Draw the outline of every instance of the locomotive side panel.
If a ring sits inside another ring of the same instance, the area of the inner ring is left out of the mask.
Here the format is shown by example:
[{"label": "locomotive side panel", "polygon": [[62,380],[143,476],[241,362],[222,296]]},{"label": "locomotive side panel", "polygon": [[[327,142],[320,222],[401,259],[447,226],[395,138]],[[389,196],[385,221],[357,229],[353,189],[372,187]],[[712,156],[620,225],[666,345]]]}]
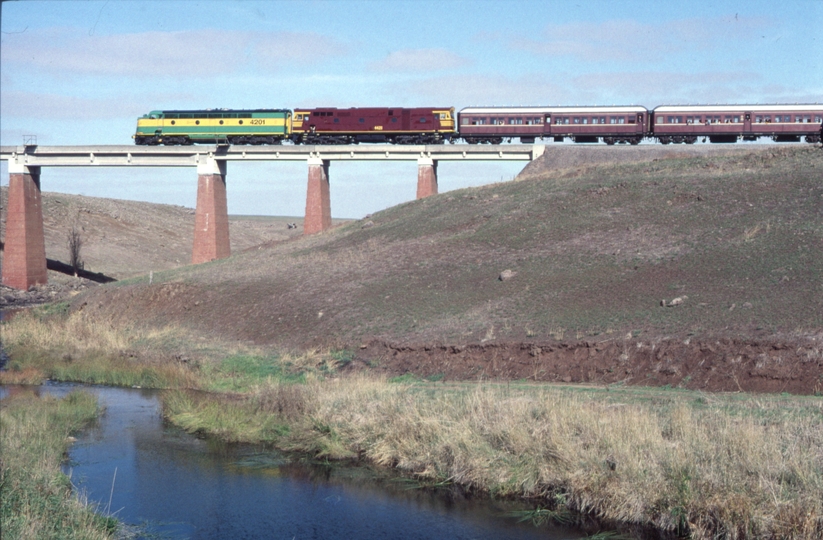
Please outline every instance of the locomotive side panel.
[{"label": "locomotive side panel", "polygon": [[449,107],[435,108],[356,108],[344,109],[330,108],[298,109],[294,110],[292,139],[296,142],[317,143],[387,142],[436,142],[449,139],[455,134],[454,109]]},{"label": "locomotive side panel", "polygon": [[160,144],[171,145],[201,143],[272,144],[278,144],[289,135],[291,111],[283,109],[261,109],[259,110],[191,110],[153,111],[139,119],[134,137],[136,144]]}]

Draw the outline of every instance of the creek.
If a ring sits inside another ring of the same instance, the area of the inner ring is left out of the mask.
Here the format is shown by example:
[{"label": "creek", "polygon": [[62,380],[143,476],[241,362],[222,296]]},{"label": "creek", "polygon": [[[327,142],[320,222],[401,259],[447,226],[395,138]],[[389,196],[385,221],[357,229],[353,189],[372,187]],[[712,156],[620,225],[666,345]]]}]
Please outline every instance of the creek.
[{"label": "creek", "polygon": [[125,523],[137,526],[142,537],[209,539],[281,538],[286,539],[421,539],[438,538],[461,539],[526,539],[561,540],[584,537],[579,530],[520,523],[511,513],[527,509],[523,505],[481,497],[471,498],[450,490],[421,489],[397,477],[388,477],[365,466],[336,466],[312,463],[253,445],[232,445],[192,436],[163,421],[158,391],[51,383],[40,387],[0,387],[0,398],[14,391],[33,391],[61,396],[79,388],[95,393],[106,411],[95,424],[82,432],[70,449],[64,472],[70,476],[74,485],[101,512],[113,515]]}]

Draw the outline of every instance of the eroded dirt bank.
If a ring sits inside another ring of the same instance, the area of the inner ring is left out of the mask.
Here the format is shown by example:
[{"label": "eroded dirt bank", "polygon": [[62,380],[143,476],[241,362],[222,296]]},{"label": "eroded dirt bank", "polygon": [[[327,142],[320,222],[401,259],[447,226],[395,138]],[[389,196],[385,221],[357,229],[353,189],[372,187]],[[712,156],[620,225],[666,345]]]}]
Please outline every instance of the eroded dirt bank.
[{"label": "eroded dirt bank", "polygon": [[350,365],[351,370],[375,370],[392,376],[410,373],[423,377],[442,376],[444,380],[488,379],[501,380],[527,380],[574,383],[647,385],[681,387],[708,391],[785,392],[796,394],[813,394],[823,392],[823,338],[814,336],[803,338],[748,340],[728,338],[706,339],[660,339],[649,341],[627,338],[596,342],[590,341],[546,343],[482,344],[459,346],[399,346],[380,341],[361,345]]}]

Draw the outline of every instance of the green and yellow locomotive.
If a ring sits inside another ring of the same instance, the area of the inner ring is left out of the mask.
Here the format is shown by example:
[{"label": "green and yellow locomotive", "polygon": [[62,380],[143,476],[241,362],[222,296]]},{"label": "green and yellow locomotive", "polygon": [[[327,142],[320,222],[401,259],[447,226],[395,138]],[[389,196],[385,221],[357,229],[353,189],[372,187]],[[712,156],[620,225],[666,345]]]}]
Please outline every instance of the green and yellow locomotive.
[{"label": "green and yellow locomotive", "polygon": [[290,136],[291,126],[291,111],[286,109],[220,110],[185,110],[153,111],[138,119],[136,132],[133,137],[137,145],[187,145],[195,143],[230,144],[279,144]]}]

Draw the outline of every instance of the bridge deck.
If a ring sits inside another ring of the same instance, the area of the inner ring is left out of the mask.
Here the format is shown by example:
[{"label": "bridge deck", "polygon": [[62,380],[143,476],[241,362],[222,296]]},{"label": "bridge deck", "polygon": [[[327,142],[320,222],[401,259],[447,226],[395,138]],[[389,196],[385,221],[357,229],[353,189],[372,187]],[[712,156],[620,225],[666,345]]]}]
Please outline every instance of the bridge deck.
[{"label": "bridge deck", "polygon": [[446,144],[441,145],[306,145],[250,146],[209,145],[175,146],[97,145],[89,146],[0,146],[0,160],[6,160],[22,166],[143,166],[177,167],[196,166],[208,159],[231,161],[306,161],[311,158],[334,161],[386,161],[415,160],[423,158],[454,161],[531,161],[543,154],[545,146],[520,144],[490,145]]}]

